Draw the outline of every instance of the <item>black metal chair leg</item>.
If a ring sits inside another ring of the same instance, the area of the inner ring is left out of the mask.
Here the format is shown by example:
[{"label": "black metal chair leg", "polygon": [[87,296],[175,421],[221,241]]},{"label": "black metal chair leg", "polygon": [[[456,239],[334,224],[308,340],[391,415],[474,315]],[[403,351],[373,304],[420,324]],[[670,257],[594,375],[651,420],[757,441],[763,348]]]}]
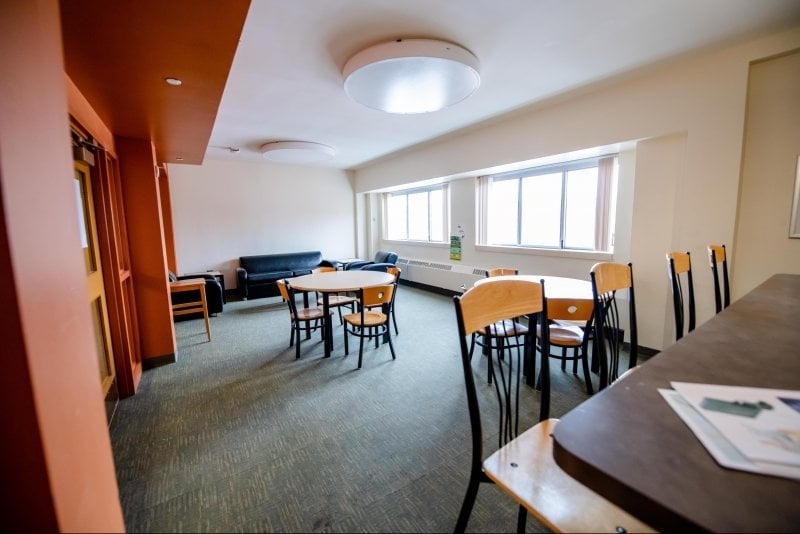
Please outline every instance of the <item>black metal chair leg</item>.
[{"label": "black metal chair leg", "polygon": [[594,393],[591,376],[588,358],[588,343],[584,343],[584,344],[581,348],[582,360],[582,364],[584,379],[586,383],[587,394],[591,395]]},{"label": "black metal chair leg", "polygon": [[392,358],[394,361],[396,358],[395,353],[390,332],[390,324],[389,326],[387,322],[386,329],[387,327],[387,338],[389,345]]},{"label": "black metal chair leg", "polygon": [[525,532],[527,515],[527,509],[523,505],[519,505],[518,515],[517,520],[517,533],[521,534]]},{"label": "black metal chair leg", "polygon": [[360,338],[359,349],[358,369],[361,369],[362,365],[363,352],[364,340],[364,336],[365,332],[363,331],[360,333],[362,334]]},{"label": "black metal chair leg", "polygon": [[478,477],[472,473],[457,521],[454,532],[457,533],[461,533],[465,532],[478,492],[480,481]]}]

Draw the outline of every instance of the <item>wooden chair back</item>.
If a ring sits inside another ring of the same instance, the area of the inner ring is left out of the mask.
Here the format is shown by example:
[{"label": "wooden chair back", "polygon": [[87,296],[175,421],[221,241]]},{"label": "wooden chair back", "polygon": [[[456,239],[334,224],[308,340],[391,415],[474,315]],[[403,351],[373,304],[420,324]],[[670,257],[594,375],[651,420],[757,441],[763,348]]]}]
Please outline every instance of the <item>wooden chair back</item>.
[{"label": "wooden chair back", "polygon": [[582,322],[584,324],[591,320],[593,316],[594,306],[592,301],[581,299],[559,298],[548,298],[548,319],[552,321],[562,320],[572,322],[577,325]]},{"label": "wooden chair back", "polygon": [[[724,244],[718,245],[711,244],[707,246],[710,267],[711,267],[714,285],[715,297],[715,308],[717,313],[728,307],[730,303],[730,294],[728,273],[726,248]],[[722,289],[720,285],[720,270],[722,273]]]},{"label": "wooden chair back", "polygon": [[599,388],[603,389],[619,377],[619,357],[624,345],[625,331],[621,318],[617,297],[619,291],[627,291],[628,308],[629,356],[629,368],[637,365],[638,355],[638,331],[636,317],[632,264],[625,264],[609,262],[600,262],[593,266],[590,273],[594,299],[594,337],[600,359],[600,381]]},{"label": "wooden chair back", "polygon": [[291,316],[293,320],[297,317],[297,312],[295,299],[295,295],[293,290],[286,279],[281,279],[276,282],[281,297],[287,304],[289,308]]},{"label": "wooden chair back", "polygon": [[510,275],[518,275],[519,273],[518,269],[506,268],[493,268],[485,271],[485,276],[490,277]]},{"label": "wooden chair back", "polygon": [[398,267],[395,266],[391,267],[387,267],[387,268],[386,272],[394,276],[396,282],[399,282],[401,271],[402,270]]},{"label": "wooden chair back", "polygon": [[394,284],[384,285],[364,288],[361,292],[360,299],[363,307],[367,308],[380,307],[387,307],[391,302],[393,298],[395,288]]},{"label": "wooden chair back", "polygon": [[684,333],[686,311],[688,308],[688,319],[687,332],[694,330],[696,321],[695,302],[690,252],[668,252],[666,256],[668,274],[672,292],[676,334],[676,340],[681,339]]}]

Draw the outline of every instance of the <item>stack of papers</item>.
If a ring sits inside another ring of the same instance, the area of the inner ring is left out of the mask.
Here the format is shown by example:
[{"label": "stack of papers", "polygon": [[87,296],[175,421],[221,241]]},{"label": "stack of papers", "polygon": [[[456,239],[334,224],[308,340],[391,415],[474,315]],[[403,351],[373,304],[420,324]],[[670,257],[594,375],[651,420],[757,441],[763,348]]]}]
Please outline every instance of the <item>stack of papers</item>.
[{"label": "stack of papers", "polygon": [[800,391],[742,387],[680,382],[671,382],[672,389],[659,389],[661,394],[669,404],[694,433],[720,465],[730,468],[800,480]]}]

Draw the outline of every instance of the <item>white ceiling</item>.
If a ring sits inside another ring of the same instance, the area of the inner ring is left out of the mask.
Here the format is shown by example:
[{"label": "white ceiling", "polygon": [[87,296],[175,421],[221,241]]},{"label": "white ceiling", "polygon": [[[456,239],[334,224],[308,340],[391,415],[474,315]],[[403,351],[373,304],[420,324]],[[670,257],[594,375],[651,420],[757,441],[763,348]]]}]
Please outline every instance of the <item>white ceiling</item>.
[{"label": "white ceiling", "polygon": [[[335,147],[337,155],[321,166],[348,169],[524,106],[678,55],[747,39],[800,24],[800,0],[292,0],[253,0],[219,109],[206,157],[263,160],[258,148],[265,142],[280,140],[309,141]],[[434,38],[457,43],[473,52],[480,62],[481,86],[470,98],[442,111],[415,115],[393,115],[366,108],[350,100],[343,91],[341,69],[350,56],[369,45],[398,38]],[[240,147],[235,154],[226,147]]]}]

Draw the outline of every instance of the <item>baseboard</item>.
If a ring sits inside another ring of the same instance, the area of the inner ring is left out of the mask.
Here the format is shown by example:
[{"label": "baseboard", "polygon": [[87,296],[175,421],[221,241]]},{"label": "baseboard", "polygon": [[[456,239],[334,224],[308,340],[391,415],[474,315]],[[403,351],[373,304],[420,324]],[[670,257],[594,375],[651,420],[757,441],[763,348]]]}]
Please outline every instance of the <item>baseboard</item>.
[{"label": "baseboard", "polygon": [[462,293],[435,286],[433,286],[417,282],[407,280],[400,278],[400,285],[403,285],[447,296],[454,296]]},{"label": "baseboard", "polygon": [[147,370],[170,364],[177,362],[177,353],[171,353],[166,355],[153,357],[154,358],[147,358],[142,360],[142,366],[143,370]]}]

